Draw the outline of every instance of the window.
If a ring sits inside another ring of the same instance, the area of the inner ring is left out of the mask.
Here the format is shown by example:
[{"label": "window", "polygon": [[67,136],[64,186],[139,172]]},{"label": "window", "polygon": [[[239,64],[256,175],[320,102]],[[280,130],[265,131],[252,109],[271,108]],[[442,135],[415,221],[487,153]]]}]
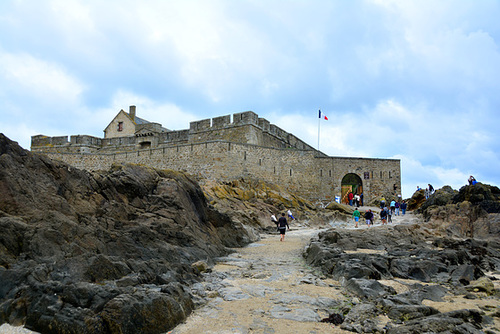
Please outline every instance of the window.
[{"label": "window", "polygon": [[151,142],[146,142],[148,141],[140,143],[140,149],[147,149],[151,148]]},{"label": "window", "polygon": [[370,173],[368,172],[364,172],[364,179],[370,179]]},{"label": "window", "polygon": [[118,126],[117,130],[119,131],[123,131],[123,122],[118,122]]}]

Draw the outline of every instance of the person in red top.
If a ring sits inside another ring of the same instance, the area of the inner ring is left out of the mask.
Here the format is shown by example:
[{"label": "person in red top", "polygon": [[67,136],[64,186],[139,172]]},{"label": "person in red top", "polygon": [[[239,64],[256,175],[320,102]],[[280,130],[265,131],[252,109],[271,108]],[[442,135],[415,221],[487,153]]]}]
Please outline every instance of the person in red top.
[{"label": "person in red top", "polygon": [[353,200],[354,196],[352,192],[349,192],[348,197],[350,207],[351,206],[353,205]]}]

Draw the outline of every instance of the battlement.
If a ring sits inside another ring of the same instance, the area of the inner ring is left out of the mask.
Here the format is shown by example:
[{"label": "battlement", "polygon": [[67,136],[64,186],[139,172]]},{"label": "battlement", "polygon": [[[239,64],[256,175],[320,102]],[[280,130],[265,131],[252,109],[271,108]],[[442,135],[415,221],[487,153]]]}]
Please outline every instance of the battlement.
[{"label": "battlement", "polygon": [[[294,148],[304,150],[315,150],[311,146],[263,118],[259,118],[257,114],[252,111],[247,111],[228,115],[191,122],[189,130],[181,130],[173,131],[163,128],[161,124],[152,122],[145,122],[136,125],[134,134],[128,132],[121,136],[114,136],[104,139],[83,135],[72,136],[69,142],[67,136],[50,137],[42,135],[33,136],[31,145],[32,151],[71,152],[93,152],[101,150],[108,152],[118,152],[129,151],[137,149],[152,148],[181,144],[196,143],[218,140],[222,140],[237,143],[258,145],[267,147],[284,148]],[[135,106],[131,112],[135,115]]]},{"label": "battlement", "polygon": [[35,135],[37,136],[32,136],[31,149],[36,152],[46,152],[61,153],[65,152],[88,153],[93,153],[100,149],[102,146],[103,139],[87,135],[74,135],[70,136],[70,140],[68,140],[68,136],[60,136],[50,137],[42,135]]},{"label": "battlement", "polygon": [[171,168],[188,172],[203,179],[228,180],[244,177],[254,177],[278,183],[311,199],[323,198],[330,199],[340,196],[343,200],[348,191],[362,191],[366,199],[373,199],[384,194],[399,191],[401,184],[399,160],[383,159],[353,158],[330,157],[318,151],[294,135],[273,124],[251,111],[237,113],[191,122],[188,129],[173,131],[164,128],[161,124],[147,121],[137,117],[135,106],[131,106],[129,114],[121,110],[106,128],[104,138],[82,135],[49,137],[42,135],[32,136],[31,147],[32,151],[46,154],[54,158],[63,160],[75,166],[91,170],[106,169],[116,162],[127,162],[143,164],[158,168]]},{"label": "battlement", "polygon": [[231,115],[220,116],[211,119],[207,119],[196,121],[190,123],[190,131],[192,132],[207,131],[215,129],[219,129],[234,126],[246,125],[251,124],[259,127],[259,118],[257,114],[251,111],[245,111],[247,112],[235,113],[233,115],[233,122],[231,122]]}]

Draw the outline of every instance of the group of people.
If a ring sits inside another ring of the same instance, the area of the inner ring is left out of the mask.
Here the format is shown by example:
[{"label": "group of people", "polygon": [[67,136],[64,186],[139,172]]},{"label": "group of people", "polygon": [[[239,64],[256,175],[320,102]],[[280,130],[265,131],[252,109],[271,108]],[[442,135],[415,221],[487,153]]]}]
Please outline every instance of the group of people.
[{"label": "group of people", "polygon": [[[430,184],[427,185],[429,186],[425,189],[424,194],[426,199],[427,199],[435,192],[434,187]],[[418,186],[417,187],[417,191],[421,191],[419,190],[423,189]]]},{"label": "group of people", "polygon": [[[385,225],[392,222],[392,216],[406,215],[407,205],[406,200],[401,201],[392,200],[389,205],[389,207],[387,207],[385,198],[382,198],[380,204],[380,214],[381,224]],[[363,216],[368,226],[373,226],[375,218],[375,216],[372,210],[368,209]],[[355,223],[355,226],[357,229],[359,221],[361,217],[361,213],[357,206],[352,215]]]},{"label": "group of people", "polygon": [[[271,215],[271,221],[275,224],[276,224],[277,229],[280,233],[280,241],[284,241],[285,239],[286,229],[290,230],[290,228],[287,220],[285,216],[285,213],[282,213],[278,220],[275,215]],[[291,210],[287,210],[287,215],[289,219],[294,220],[295,220],[295,218],[292,213]]]},{"label": "group of people", "polygon": [[[369,209],[365,212],[364,217],[368,226],[373,225],[374,216],[372,211],[373,210]],[[355,221],[355,227],[358,228],[358,223],[360,219],[361,215],[360,210],[359,212],[358,207],[356,207],[353,213],[353,217]]]},{"label": "group of people", "polygon": [[354,194],[351,192],[349,192],[347,196],[348,202],[350,206],[357,206],[355,207],[363,206],[363,193],[359,194],[358,193]]}]

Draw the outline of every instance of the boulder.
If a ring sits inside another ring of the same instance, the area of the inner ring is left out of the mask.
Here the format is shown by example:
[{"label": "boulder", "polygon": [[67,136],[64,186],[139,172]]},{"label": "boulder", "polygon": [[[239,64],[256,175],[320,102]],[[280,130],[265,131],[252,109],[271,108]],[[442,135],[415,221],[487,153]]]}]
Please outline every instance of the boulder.
[{"label": "boulder", "polygon": [[477,280],[471,281],[469,285],[465,287],[468,291],[479,292],[484,292],[488,294],[488,295],[492,295],[496,293],[496,290],[494,285],[492,281],[487,277],[482,276],[484,277],[481,277]]},{"label": "boulder", "polygon": [[392,287],[383,285],[376,280],[370,279],[362,279],[352,278],[347,281],[345,285],[347,290],[362,298],[369,299],[374,299],[388,295],[396,294],[395,290]]}]

